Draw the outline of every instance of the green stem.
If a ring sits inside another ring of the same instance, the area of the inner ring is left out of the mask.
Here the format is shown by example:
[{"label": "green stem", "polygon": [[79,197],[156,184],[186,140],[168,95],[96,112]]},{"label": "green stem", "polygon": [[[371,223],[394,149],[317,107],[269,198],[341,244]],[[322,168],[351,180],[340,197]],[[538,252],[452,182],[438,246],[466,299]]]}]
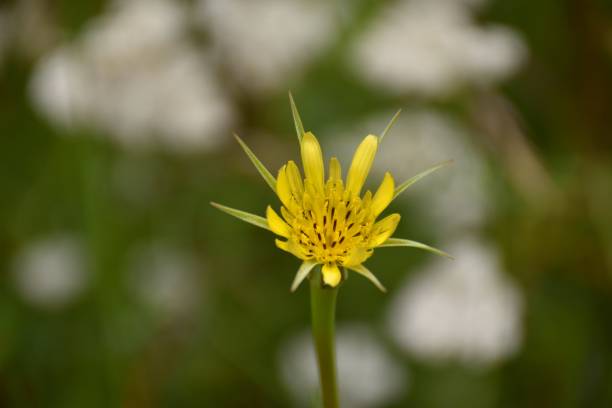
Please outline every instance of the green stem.
[{"label": "green stem", "polygon": [[311,315],[313,336],[316,350],[323,405],[324,408],[339,408],[335,356],[335,344],[334,331],[335,308],[338,288],[323,287],[322,284],[321,274],[319,270],[314,270],[310,279],[311,297]]}]

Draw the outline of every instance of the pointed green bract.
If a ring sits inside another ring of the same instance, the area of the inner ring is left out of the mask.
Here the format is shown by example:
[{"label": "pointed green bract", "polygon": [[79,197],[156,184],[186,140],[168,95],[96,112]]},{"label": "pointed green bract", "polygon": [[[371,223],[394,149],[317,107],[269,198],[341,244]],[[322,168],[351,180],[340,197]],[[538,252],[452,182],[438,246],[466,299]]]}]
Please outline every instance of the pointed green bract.
[{"label": "pointed green bract", "polygon": [[263,164],[237,134],[234,134],[234,136],[245,152],[249,158],[260,174],[273,191],[276,192],[276,180]]},{"label": "pointed green bract", "polygon": [[430,174],[436,171],[453,163],[453,160],[447,161],[434,166],[418,174],[407,180],[398,186],[396,188],[394,194],[394,199],[400,194],[412,185],[421,179]]},{"label": "pointed green bract", "polygon": [[386,292],[386,289],[382,284],[371,271],[361,264],[353,267],[349,267],[349,269],[354,271],[365,277],[373,283],[377,288],[383,292]]},{"label": "pointed green bract", "polygon": [[405,239],[397,238],[389,238],[386,242],[378,247],[412,247],[425,250],[441,256],[448,257],[446,258],[454,259],[454,257],[445,252],[438,249],[422,243],[415,241]]},{"label": "pointed green bract", "polygon": [[379,139],[379,143],[381,143],[385,136],[390,130],[393,126],[397,120],[401,112],[401,109],[399,109],[392,118],[382,133]]},{"label": "pointed green bract", "polygon": [[299,286],[306,278],[310,272],[317,264],[316,262],[312,261],[304,261],[301,265],[296,274],[291,286],[291,292],[294,292]]},{"label": "pointed green bract", "polygon": [[301,144],[302,138],[302,137],[305,132],[298,110],[292,95],[293,94],[289,93],[289,96],[294,123],[298,139]]},{"label": "pointed green bract", "polygon": [[260,216],[256,215],[229,207],[213,202],[209,203],[214,207],[220,210],[241,220],[264,229],[270,230],[266,219]]}]

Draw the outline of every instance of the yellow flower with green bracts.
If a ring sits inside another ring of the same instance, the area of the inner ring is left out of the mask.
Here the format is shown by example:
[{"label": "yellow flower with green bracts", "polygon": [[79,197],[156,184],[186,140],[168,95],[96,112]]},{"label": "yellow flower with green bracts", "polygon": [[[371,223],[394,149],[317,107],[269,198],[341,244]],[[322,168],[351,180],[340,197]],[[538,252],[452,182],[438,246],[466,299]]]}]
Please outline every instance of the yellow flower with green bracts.
[{"label": "yellow flower with green bracts", "polygon": [[242,220],[271,231],[281,238],[275,241],[279,248],[290,253],[303,261],[294,279],[291,290],[295,290],[316,265],[320,265],[324,284],[335,287],[344,279],[341,269],[348,269],[366,277],[384,292],[384,287],[372,272],[362,264],[373,254],[375,248],[398,246],[414,247],[427,250],[443,256],[449,256],[444,252],[419,242],[392,237],[400,220],[400,214],[391,214],[377,220],[394,198],[420,179],[449,163],[445,162],[428,169],[397,186],[391,174],[387,172],[375,193],[368,191],[361,195],[363,187],[372,165],[379,145],[399,114],[395,115],[380,137],[373,135],[366,136],[357,149],[348,170],[346,181],[342,177],[341,164],[335,156],[330,159],[326,179],[323,154],[317,138],[310,132],[305,132],[293,99],[290,97],[295,126],[300,146],[303,175],[295,162],[291,160],[281,167],[275,179],[272,175],[240,138],[236,138],[261,175],[281,201],[280,214],[268,205],[265,218],[211,202],[215,207]]}]

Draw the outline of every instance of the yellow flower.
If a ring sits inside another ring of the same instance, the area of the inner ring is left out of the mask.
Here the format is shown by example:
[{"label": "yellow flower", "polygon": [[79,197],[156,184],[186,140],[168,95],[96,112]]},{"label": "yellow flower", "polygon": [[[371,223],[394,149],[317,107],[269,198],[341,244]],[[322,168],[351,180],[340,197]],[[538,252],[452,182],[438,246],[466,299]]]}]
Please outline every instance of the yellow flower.
[{"label": "yellow flower", "polygon": [[395,116],[380,137],[373,135],[366,136],[357,149],[348,170],[346,181],[342,179],[341,164],[335,156],[329,160],[329,172],[326,179],[323,154],[317,138],[310,132],[305,132],[292,97],[291,104],[299,142],[304,176],[294,161],[289,161],[280,168],[276,180],[240,138],[236,138],[260,173],[277,195],[281,202],[280,215],[269,205],[264,218],[214,203],[211,204],[223,211],[260,227],[268,229],[280,237],[275,243],[279,248],[292,254],[303,261],[290,288],[294,291],[316,265],[320,265],[324,284],[336,287],[343,279],[341,268],[349,269],[366,277],[384,292],[384,287],[372,272],[363,265],[377,247],[410,246],[428,250],[441,255],[449,256],[441,251],[421,243],[403,239],[391,238],[400,220],[400,214],[392,214],[376,221],[394,198],[419,179],[444,166],[447,162],[430,168],[396,187],[393,177],[387,172],[375,193],[368,191],[361,193],[380,143],[397,117]]}]

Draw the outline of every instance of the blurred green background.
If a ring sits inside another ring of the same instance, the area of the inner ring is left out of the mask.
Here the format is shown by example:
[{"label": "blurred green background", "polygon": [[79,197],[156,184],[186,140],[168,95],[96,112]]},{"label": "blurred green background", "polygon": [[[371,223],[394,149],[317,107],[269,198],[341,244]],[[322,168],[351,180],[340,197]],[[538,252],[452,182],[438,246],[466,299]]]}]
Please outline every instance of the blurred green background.
[{"label": "blurred green background", "polygon": [[605,0],[398,0],[394,1],[218,0],[178,1],[166,0],[84,1],[4,0],[0,8],[0,407],[316,407],[316,378],[308,334],[309,306],[306,286],[291,295],[288,288],[300,261],[276,249],[272,235],[214,210],[210,200],[259,214],[280,204],[230,135],[237,131],[274,174],[285,161],[300,158],[286,92],[292,90],[306,127],[319,137],[327,158],[337,153],[345,166],[360,139],[368,133],[380,133],[397,108],[404,112],[382,145],[369,184],[374,187],[388,169],[400,181],[438,162],[454,158],[454,165],[429,176],[393,203],[390,209],[403,215],[397,236],[432,244],[454,254],[454,263],[414,249],[378,249],[368,264],[390,291],[382,295],[367,280],[351,275],[340,291],[337,320],[341,394],[345,407],[612,407],[612,2]]}]

